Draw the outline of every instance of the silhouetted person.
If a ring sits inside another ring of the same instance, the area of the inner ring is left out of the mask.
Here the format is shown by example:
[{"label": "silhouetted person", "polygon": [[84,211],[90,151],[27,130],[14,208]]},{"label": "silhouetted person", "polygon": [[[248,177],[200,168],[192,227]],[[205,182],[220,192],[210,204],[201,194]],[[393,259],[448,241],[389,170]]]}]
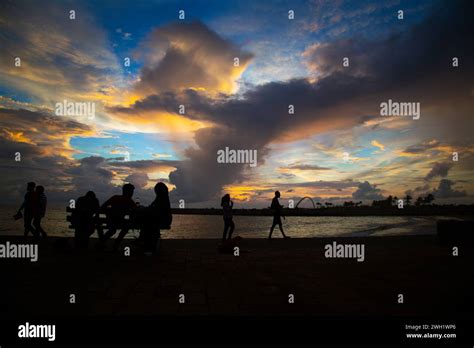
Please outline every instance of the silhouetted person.
[{"label": "silhouetted person", "polygon": [[146,208],[145,215],[145,221],[141,233],[144,244],[144,250],[146,255],[150,255],[156,252],[158,243],[160,239],[160,229],[170,229],[172,221],[172,217],[168,189],[164,183],[160,182],[155,185],[154,190],[156,197],[154,201]]},{"label": "silhouetted person", "polygon": [[273,221],[272,225],[268,239],[271,239],[272,234],[274,229],[277,224],[284,238],[290,238],[285,235],[285,234],[282,227],[281,214],[281,209],[284,207],[279,203],[280,193],[279,191],[275,191],[275,196],[272,200],[271,207],[270,207],[273,211]]},{"label": "silhouetted person", "polygon": [[116,239],[114,243],[114,250],[117,250],[121,242],[127,233],[130,227],[130,221],[125,220],[125,215],[129,214],[136,209],[136,204],[132,199],[134,191],[134,186],[129,183],[122,186],[122,195],[115,195],[106,201],[102,206],[103,209],[108,209],[106,214],[107,218],[108,231],[104,235],[102,242],[104,242],[116,233],[117,229],[121,228],[120,234]]},{"label": "silhouetted person", "polygon": [[46,238],[47,236],[46,232],[43,229],[41,225],[41,220],[45,217],[47,202],[47,198],[44,192],[45,190],[43,186],[39,185],[37,185],[35,190],[37,198],[37,203],[36,201],[37,207],[35,213],[35,215],[33,221],[33,225],[36,230],[37,233],[41,235],[42,238]]},{"label": "silhouetted person", "polygon": [[[75,209],[73,215],[73,220],[75,228],[75,246],[78,248],[87,248],[90,236],[94,233],[95,229],[96,221],[98,217],[100,205],[99,206],[99,201],[93,191],[88,191],[85,196],[80,197],[77,199]],[[102,230],[98,229],[99,238],[103,240]]]},{"label": "silhouetted person", "polygon": [[[231,239],[235,226],[233,220],[232,213],[233,203],[230,198],[230,194],[226,194],[222,197],[221,202],[221,206],[223,210],[224,227],[223,236],[223,241],[227,240],[225,239]],[[228,238],[227,237],[227,233],[229,230]]]},{"label": "silhouetted person", "polygon": [[32,227],[32,222],[36,214],[37,206],[37,195],[34,189],[36,185],[34,182],[29,182],[27,185],[27,191],[24,197],[24,201],[18,211],[18,214],[23,211],[24,225],[24,236],[26,237],[30,231],[36,239],[39,239],[39,235],[37,231]]}]

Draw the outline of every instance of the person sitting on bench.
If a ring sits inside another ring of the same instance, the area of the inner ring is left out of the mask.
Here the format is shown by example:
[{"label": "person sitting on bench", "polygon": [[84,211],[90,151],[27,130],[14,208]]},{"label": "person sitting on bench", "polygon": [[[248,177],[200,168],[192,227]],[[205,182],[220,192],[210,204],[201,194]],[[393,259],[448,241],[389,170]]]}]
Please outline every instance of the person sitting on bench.
[{"label": "person sitting on bench", "polygon": [[135,203],[132,199],[135,187],[132,184],[128,183],[122,186],[122,195],[115,195],[106,201],[101,208],[106,210],[107,222],[108,231],[104,235],[102,242],[103,245],[109,238],[115,234],[118,228],[121,228],[120,234],[116,239],[114,245],[114,250],[116,251],[120,245],[121,242],[127,233],[130,227],[130,221],[125,219],[125,216],[133,212],[137,207]]},{"label": "person sitting on bench", "polygon": [[[93,234],[95,230],[96,218],[98,218],[99,210],[100,206],[99,201],[93,191],[88,191],[85,195],[77,199],[75,209],[73,213],[73,224],[75,228],[75,233],[74,240],[76,248],[87,248],[89,241],[89,237]],[[99,238],[102,238],[102,229],[98,229]]]}]

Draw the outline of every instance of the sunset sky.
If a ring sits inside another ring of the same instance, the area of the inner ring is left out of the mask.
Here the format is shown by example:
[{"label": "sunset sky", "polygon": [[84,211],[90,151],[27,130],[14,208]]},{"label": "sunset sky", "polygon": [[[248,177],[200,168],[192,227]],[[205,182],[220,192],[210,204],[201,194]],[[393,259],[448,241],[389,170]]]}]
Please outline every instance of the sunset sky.
[{"label": "sunset sky", "polygon": [[[89,190],[95,191],[101,201],[116,193],[125,181],[135,184],[141,203],[150,202],[154,184],[161,179],[170,187],[173,206],[182,198],[191,207],[218,207],[222,193],[229,192],[238,207],[267,207],[275,189],[282,191],[282,201],[309,196],[324,202],[361,201],[368,202],[390,195],[404,196],[407,192],[415,197],[433,192],[438,203],[474,203],[474,63],[472,1],[134,1],[46,1],[3,1],[0,5],[0,126],[1,172],[0,202],[20,203],[28,180],[44,185],[50,202],[65,203]],[[258,150],[258,165],[217,163],[216,151],[226,148]],[[421,103],[421,117],[380,116],[380,104],[389,100]],[[55,115],[55,104],[63,101],[95,103],[96,117]],[[459,152],[459,161],[452,161],[452,152]],[[180,9],[185,11],[185,20],[178,19]],[[288,105],[294,105],[295,114],[288,114]],[[179,114],[179,105],[185,105],[185,114]],[[20,152],[22,161],[15,161],[15,152]],[[458,58],[459,66],[453,67],[453,56]],[[21,58],[21,66],[15,66],[15,57]],[[343,66],[343,57],[349,58],[349,66]],[[294,19],[287,18],[290,10],[294,11]],[[70,19],[70,10],[75,10],[75,19]],[[233,66],[237,56],[240,66]]]}]

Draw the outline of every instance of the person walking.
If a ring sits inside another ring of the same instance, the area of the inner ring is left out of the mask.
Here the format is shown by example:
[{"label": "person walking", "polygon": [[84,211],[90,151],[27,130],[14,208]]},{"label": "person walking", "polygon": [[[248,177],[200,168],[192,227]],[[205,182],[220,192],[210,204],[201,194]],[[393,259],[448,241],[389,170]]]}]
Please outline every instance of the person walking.
[{"label": "person walking", "polygon": [[[226,194],[222,197],[221,202],[221,206],[223,210],[224,227],[223,236],[223,242],[228,239],[230,240],[232,237],[233,232],[235,228],[235,225],[233,221],[232,210],[233,206],[233,202],[232,202],[229,194]],[[227,235],[228,232],[228,237]]]},{"label": "person walking", "polygon": [[[280,196],[281,196],[279,191],[276,191],[270,207],[273,211],[273,221],[268,239],[270,240],[272,236],[273,231],[276,225],[278,225],[280,230],[282,234],[285,239],[289,238],[291,237],[286,236],[283,230],[281,218],[282,216],[281,210],[284,206],[280,205],[279,200]],[[285,219],[284,215],[283,218]]]}]

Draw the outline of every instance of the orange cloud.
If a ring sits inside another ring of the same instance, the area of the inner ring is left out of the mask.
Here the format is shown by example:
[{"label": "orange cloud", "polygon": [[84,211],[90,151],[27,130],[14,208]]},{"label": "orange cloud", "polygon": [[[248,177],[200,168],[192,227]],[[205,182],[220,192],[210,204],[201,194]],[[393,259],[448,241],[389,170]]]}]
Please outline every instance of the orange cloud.
[{"label": "orange cloud", "polygon": [[385,146],[376,140],[372,140],[371,142],[371,146],[372,144],[373,146],[378,148],[382,151],[386,150],[385,149]]},{"label": "orange cloud", "polygon": [[4,129],[4,137],[9,140],[16,142],[26,143],[29,144],[36,145],[33,141],[25,136],[24,137],[24,132],[20,131],[17,132],[13,131],[9,131],[8,129]]}]

